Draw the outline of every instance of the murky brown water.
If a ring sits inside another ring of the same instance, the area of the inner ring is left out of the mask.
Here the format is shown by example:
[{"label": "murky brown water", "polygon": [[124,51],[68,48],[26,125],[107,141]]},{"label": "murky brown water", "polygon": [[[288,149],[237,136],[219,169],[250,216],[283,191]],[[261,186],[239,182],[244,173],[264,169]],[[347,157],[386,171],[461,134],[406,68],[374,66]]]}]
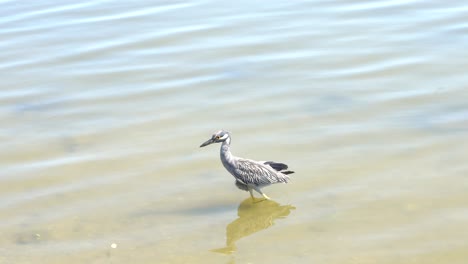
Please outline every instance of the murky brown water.
[{"label": "murky brown water", "polygon": [[[212,1],[181,2],[161,1],[119,2],[115,1],[0,1],[0,121],[0,165],[0,263],[394,263],[465,263],[468,258],[468,191],[468,19],[468,5],[460,1],[313,1],[293,3],[281,1],[228,3]],[[251,204],[248,193],[239,191],[219,160],[218,145],[201,149],[197,147],[216,130],[223,128],[233,132],[232,153],[247,158],[286,162],[295,172],[292,184],[273,186],[264,190],[274,200]]]}]

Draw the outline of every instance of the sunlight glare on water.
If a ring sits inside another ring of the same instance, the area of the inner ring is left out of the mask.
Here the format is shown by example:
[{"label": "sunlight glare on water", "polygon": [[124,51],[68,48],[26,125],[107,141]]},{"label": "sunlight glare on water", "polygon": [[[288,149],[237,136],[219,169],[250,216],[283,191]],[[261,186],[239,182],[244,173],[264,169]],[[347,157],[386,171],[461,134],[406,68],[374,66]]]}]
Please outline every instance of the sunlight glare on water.
[{"label": "sunlight glare on water", "polygon": [[[0,263],[393,263],[466,263],[467,250],[468,150],[468,51],[468,5],[460,1],[341,1],[271,2],[161,1],[120,2],[110,1],[0,1],[0,68],[2,84],[0,95],[1,182],[0,187]],[[219,160],[219,144],[199,149],[199,145],[221,128],[232,132],[232,154],[246,158],[284,162],[295,172],[289,185],[276,185],[263,189],[274,200],[252,203],[248,193],[238,190]]]}]

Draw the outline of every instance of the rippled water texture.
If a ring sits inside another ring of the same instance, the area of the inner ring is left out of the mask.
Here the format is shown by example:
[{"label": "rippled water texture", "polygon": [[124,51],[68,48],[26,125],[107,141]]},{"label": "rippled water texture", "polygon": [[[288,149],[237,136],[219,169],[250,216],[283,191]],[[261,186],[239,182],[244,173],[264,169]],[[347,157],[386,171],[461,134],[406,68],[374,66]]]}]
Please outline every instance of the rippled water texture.
[{"label": "rippled water texture", "polygon": [[[468,258],[468,163],[468,5],[463,1],[235,1],[6,1],[0,1],[0,142],[0,263],[361,263],[465,263]],[[247,192],[239,191],[219,160],[219,145],[198,148],[217,129],[228,129],[233,135],[232,150],[235,155],[252,159],[285,162],[294,172],[291,184],[264,188],[273,201],[252,203]]]}]

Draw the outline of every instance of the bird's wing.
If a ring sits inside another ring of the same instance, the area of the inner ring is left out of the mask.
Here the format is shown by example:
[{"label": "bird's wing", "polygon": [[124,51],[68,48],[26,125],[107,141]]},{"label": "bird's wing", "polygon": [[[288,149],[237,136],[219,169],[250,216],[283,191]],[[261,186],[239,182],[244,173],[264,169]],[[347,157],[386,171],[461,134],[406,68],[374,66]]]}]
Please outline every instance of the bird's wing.
[{"label": "bird's wing", "polygon": [[277,173],[271,167],[255,161],[246,159],[239,159],[236,166],[235,171],[238,179],[246,184],[265,185],[281,182],[288,182],[289,178],[288,176]]},{"label": "bird's wing", "polygon": [[271,167],[277,171],[283,174],[291,174],[295,172],[293,171],[288,171],[288,165],[287,165],[283,163],[276,162],[270,161],[264,161],[260,162]]},{"label": "bird's wing", "polygon": [[282,163],[280,163],[272,161],[265,161],[267,162],[262,162],[263,164],[268,165],[277,171],[280,171],[285,170],[289,167],[286,164]]}]

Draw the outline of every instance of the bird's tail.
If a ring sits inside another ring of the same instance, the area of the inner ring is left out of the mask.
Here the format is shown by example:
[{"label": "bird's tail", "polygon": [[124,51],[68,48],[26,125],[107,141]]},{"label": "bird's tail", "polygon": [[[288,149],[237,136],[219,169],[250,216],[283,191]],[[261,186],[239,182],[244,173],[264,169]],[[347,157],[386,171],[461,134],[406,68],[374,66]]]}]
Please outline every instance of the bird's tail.
[{"label": "bird's tail", "polygon": [[283,163],[276,162],[270,161],[265,161],[267,162],[262,162],[266,165],[268,165],[277,171],[285,175],[291,174],[295,172],[293,171],[287,170],[289,166]]}]

